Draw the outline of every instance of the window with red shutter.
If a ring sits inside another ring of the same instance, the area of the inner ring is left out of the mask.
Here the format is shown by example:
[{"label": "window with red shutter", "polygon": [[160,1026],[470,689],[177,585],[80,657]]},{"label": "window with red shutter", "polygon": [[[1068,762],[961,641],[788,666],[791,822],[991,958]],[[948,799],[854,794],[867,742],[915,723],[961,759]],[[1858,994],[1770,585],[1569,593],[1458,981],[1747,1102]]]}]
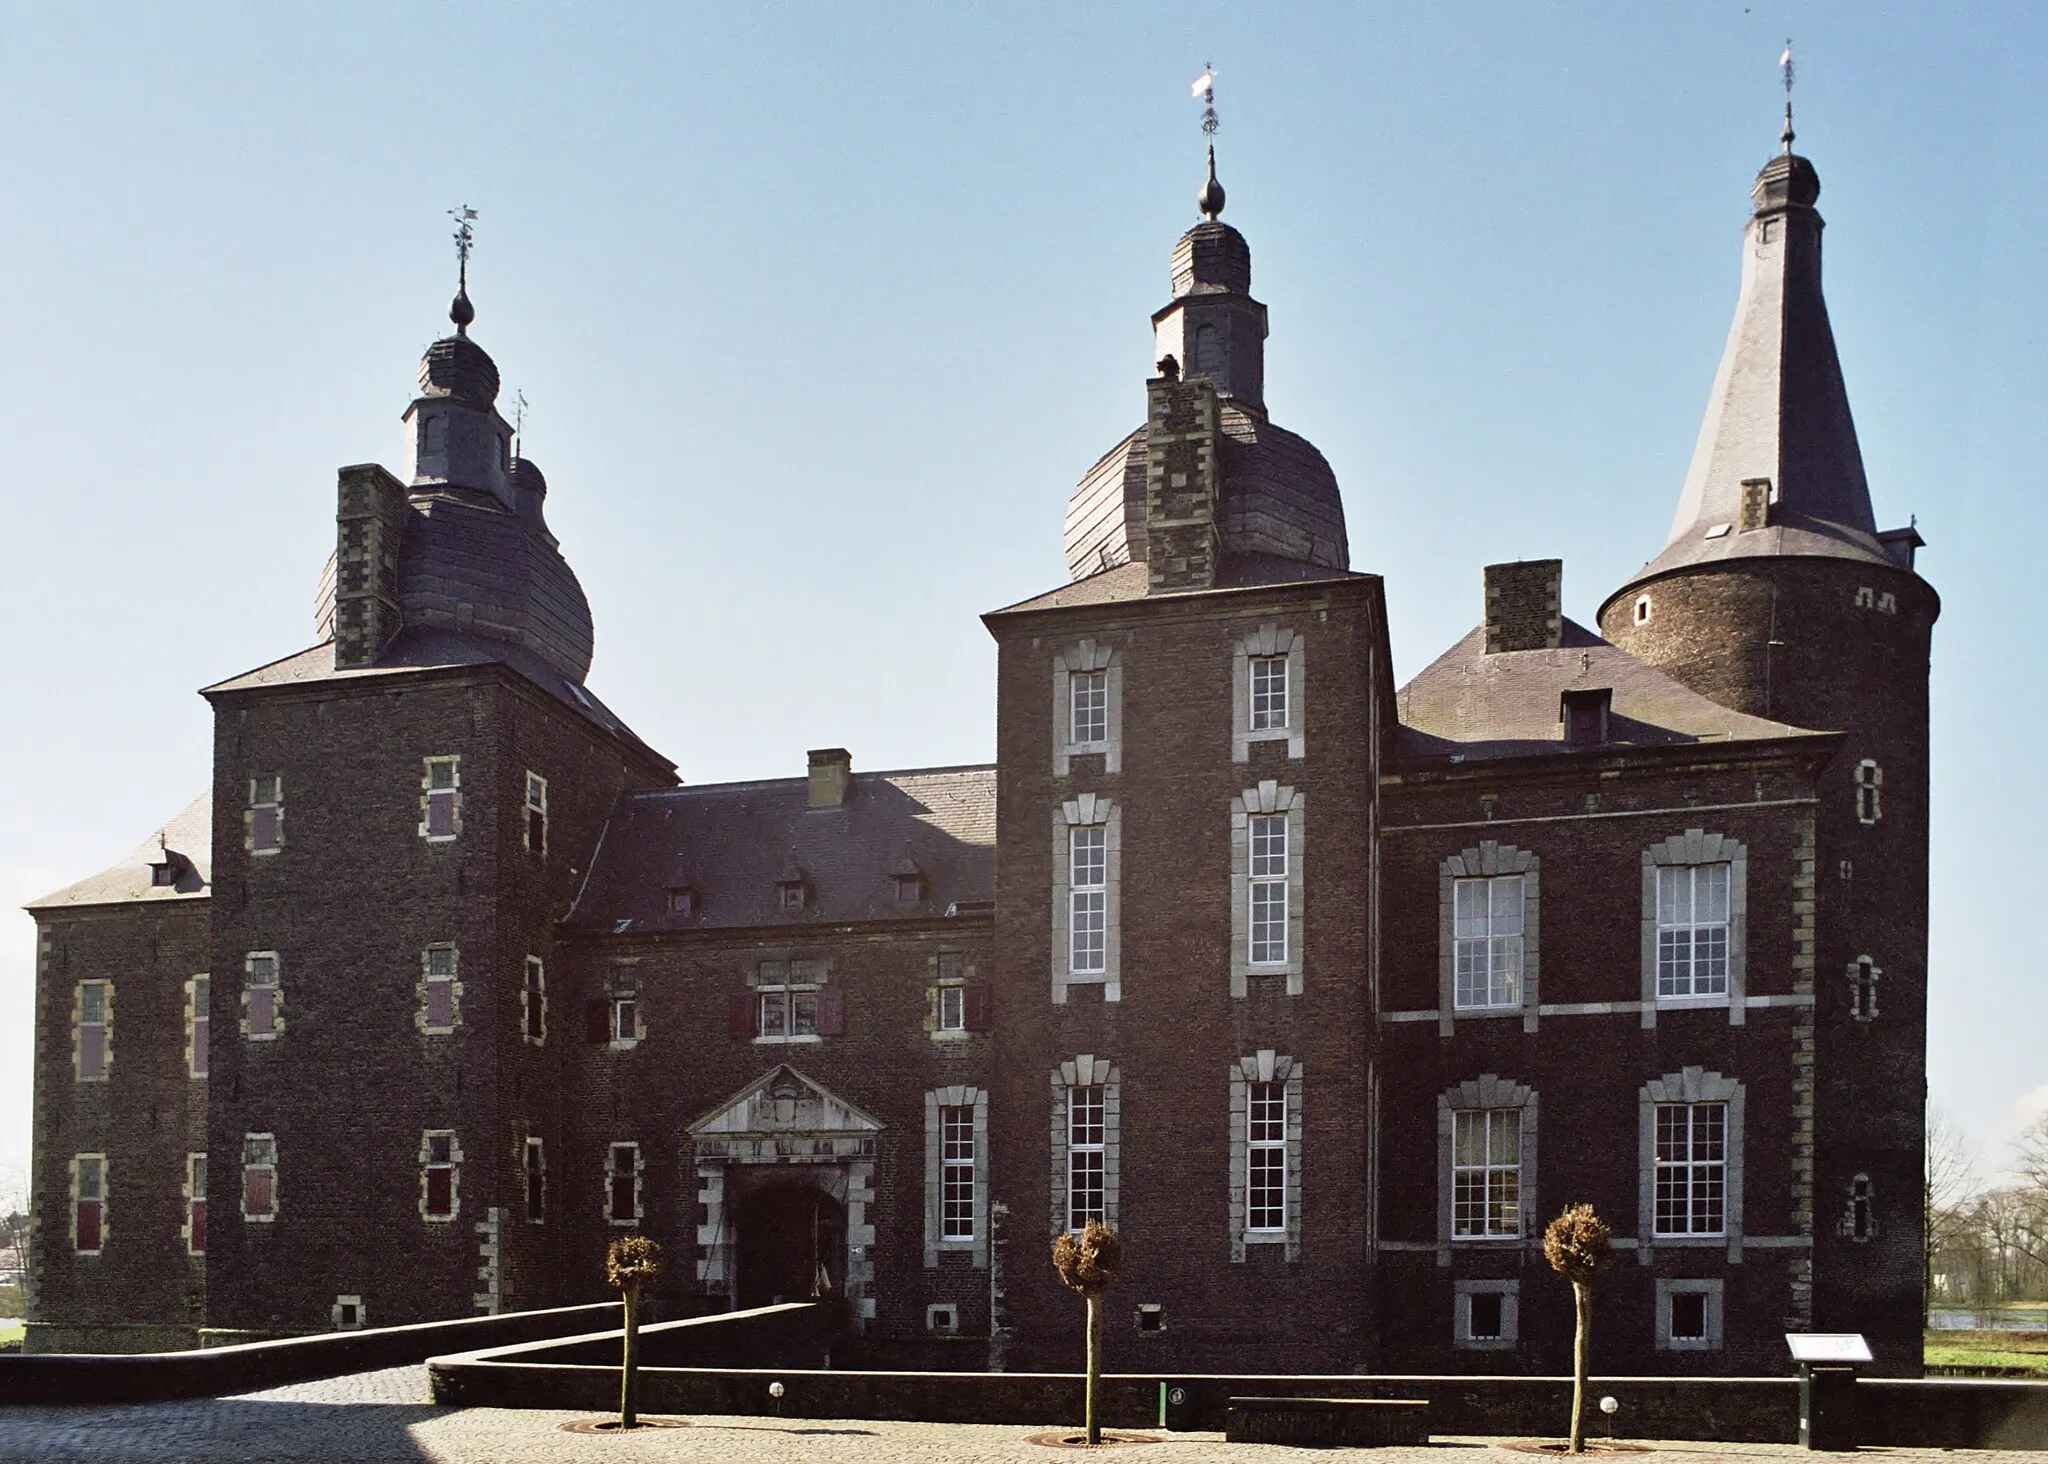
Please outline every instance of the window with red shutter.
[{"label": "window with red shutter", "polygon": [[730,999],[728,1012],[730,1036],[736,1039],[748,1039],[756,1035],[757,998],[753,991],[735,993]]},{"label": "window with red shutter", "polygon": [[110,983],[99,981],[82,982],[78,989],[79,1014],[78,1039],[78,1078],[82,1081],[98,1081],[107,1077],[107,1030]]},{"label": "window with red shutter", "polygon": [[74,1162],[76,1193],[74,1204],[74,1249],[80,1252],[97,1254],[102,1248],[105,1194],[105,1176],[106,1162],[103,1155],[78,1155]]},{"label": "window with red shutter", "polygon": [[187,1241],[189,1254],[202,1255],[206,1252],[207,1188],[207,1155],[203,1153],[188,1154],[187,1204],[188,1208]]},{"label": "window with red shutter", "polygon": [[968,1031],[989,1031],[992,1026],[992,990],[987,984],[975,984],[965,987],[965,1026]]},{"label": "window with red shutter", "polygon": [[845,1029],[845,1014],[844,991],[840,988],[828,988],[817,993],[816,1020],[816,1033],[821,1036],[843,1036]]}]

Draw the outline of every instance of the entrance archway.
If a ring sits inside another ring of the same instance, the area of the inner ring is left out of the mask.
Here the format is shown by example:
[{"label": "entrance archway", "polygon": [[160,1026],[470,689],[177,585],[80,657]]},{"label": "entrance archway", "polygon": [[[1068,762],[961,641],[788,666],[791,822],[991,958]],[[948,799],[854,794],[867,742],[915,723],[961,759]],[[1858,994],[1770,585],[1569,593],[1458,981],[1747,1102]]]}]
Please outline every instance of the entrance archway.
[{"label": "entrance archway", "polygon": [[834,1198],[809,1184],[777,1181],[752,1192],[738,1207],[734,1219],[737,1244],[736,1306],[741,1309],[843,1295],[846,1251],[844,1210]]}]

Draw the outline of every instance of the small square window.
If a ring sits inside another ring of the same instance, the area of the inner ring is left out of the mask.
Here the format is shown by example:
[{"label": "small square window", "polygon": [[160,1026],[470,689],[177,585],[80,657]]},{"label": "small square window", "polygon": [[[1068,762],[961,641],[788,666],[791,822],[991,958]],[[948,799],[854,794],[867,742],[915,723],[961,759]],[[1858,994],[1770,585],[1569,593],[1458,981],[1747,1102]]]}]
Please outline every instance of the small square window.
[{"label": "small square window", "polygon": [[895,880],[895,897],[897,902],[907,904],[920,903],[924,898],[924,882],[921,875],[896,875]]},{"label": "small square window", "polygon": [[957,1305],[950,1303],[936,1303],[927,1306],[927,1330],[933,1333],[945,1335],[956,1334],[959,1330],[959,1311]]},{"label": "small square window", "polygon": [[785,882],[779,886],[781,907],[786,911],[800,911],[806,907],[808,895],[807,886],[800,882]]},{"label": "small square window", "polygon": [[1504,1297],[1498,1292],[1469,1294],[1469,1335],[1475,1340],[1498,1340],[1502,1335],[1504,1312]]},{"label": "small square window", "polygon": [[668,890],[667,908],[670,915],[693,916],[697,909],[697,899],[695,890],[687,887],[676,887]]},{"label": "small square window", "polygon": [[1673,1340],[1703,1340],[1707,1337],[1706,1295],[1696,1292],[1673,1293],[1671,1299],[1672,1309],[1671,1336]]},{"label": "small square window", "polygon": [[1162,1304],[1147,1303],[1136,1306],[1134,1321],[1139,1336],[1161,1336],[1166,1330],[1164,1309]]},{"label": "small square window", "polygon": [[1656,1284],[1658,1319],[1657,1345],[1660,1350],[1681,1351],[1713,1351],[1722,1346],[1722,1282],[1717,1279],[1659,1279]]},{"label": "small square window", "polygon": [[359,1330],[364,1324],[365,1309],[360,1295],[338,1295],[332,1310],[333,1324],[336,1330]]}]

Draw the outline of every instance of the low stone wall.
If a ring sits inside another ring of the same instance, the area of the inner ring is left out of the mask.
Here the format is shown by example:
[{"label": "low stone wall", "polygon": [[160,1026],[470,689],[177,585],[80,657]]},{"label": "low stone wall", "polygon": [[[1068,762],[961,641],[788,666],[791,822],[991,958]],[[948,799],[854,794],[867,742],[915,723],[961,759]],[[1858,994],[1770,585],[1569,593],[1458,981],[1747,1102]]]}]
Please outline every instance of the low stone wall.
[{"label": "low stone wall", "polygon": [[356,1372],[416,1363],[449,1350],[538,1341],[617,1322],[619,1302],[326,1334],[208,1349],[142,1354],[56,1354],[0,1356],[0,1405],[100,1404],[144,1402],[223,1395]]},{"label": "low stone wall", "polygon": [[1907,1447],[1966,1447],[2017,1450],[2048,1450],[2048,1383],[1983,1379],[1944,1378],[1921,1380],[1861,1380],[1856,1391],[1861,1442]]}]

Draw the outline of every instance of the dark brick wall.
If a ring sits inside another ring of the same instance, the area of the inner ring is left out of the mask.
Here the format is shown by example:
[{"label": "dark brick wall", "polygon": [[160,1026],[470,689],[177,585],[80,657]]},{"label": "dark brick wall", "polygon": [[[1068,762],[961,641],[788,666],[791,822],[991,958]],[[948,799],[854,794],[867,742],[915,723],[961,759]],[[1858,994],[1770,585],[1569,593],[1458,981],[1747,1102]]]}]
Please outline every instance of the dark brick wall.
[{"label": "dark brick wall", "polygon": [[[1373,1336],[1366,1207],[1367,1069],[1371,1046],[1375,698],[1383,694],[1385,630],[1377,580],[1362,579],[990,617],[999,646],[999,787],[996,958],[1002,1001],[1018,1015],[1003,1045],[994,1124],[998,1189],[1009,1210],[1003,1259],[1009,1367],[1079,1366],[1082,1304],[1051,1272],[1049,1075],[1058,1063],[1084,1053],[1116,1061],[1122,1079],[1121,1222],[1126,1271],[1110,1300],[1106,1366],[1193,1369],[1254,1357],[1277,1371],[1370,1362]],[[1306,938],[1303,994],[1289,997],[1276,978],[1253,978],[1247,998],[1230,997],[1231,799],[1267,778],[1305,791]],[[1289,1264],[1275,1246],[1253,1246],[1242,1264],[1230,1260],[1228,1066],[1264,1048],[1305,1064],[1302,1259]],[[1052,811],[1084,791],[1108,795],[1122,808],[1121,1002],[1104,1002],[1100,988],[1074,987],[1065,1006],[1050,1003]],[[1247,763],[1232,762],[1232,645],[1265,623],[1290,628],[1305,641],[1305,757],[1291,760],[1286,742],[1253,743]],[[1100,758],[1076,758],[1067,778],[1051,774],[1053,656],[1085,636],[1114,647],[1123,664],[1123,771],[1103,773]],[[1131,1317],[1140,1302],[1165,1307],[1164,1335],[1140,1339]]]},{"label": "dark brick wall", "polygon": [[1488,654],[1559,647],[1562,634],[1561,599],[1562,561],[1553,559],[1488,565],[1484,572],[1486,650]]},{"label": "dark brick wall", "polygon": [[[479,1222],[520,1202],[513,1130],[536,1120],[559,1131],[560,1050],[521,1044],[517,1002],[526,954],[552,955],[547,933],[572,899],[611,804],[623,786],[661,781],[659,768],[635,764],[596,728],[499,668],[220,696],[216,704],[213,970],[216,1034],[211,1121],[213,1225],[210,1320],[217,1328],[258,1332],[326,1329],[337,1294],[362,1295],[373,1325],[468,1314],[482,1291]],[[269,1043],[236,1036],[244,954],[254,949],[279,952],[285,1033]],[[422,949],[450,940],[460,949],[460,1023],[452,1035],[426,1035],[417,1024]],[[456,1219],[436,1224],[421,1219],[421,1132],[453,1128],[463,1154]],[[243,1134],[274,1131],[279,1149],[279,1216],[270,1224],[244,1223],[239,1212]],[[240,817],[250,775],[274,772],[286,780],[283,853],[257,860],[245,853]],[[461,836],[446,844],[420,838],[423,757],[461,756]],[[520,1236],[501,1265],[506,1305],[540,1302],[550,1257]],[[524,775],[529,766],[549,778],[551,831],[545,860],[524,850]]]},{"label": "dark brick wall", "polygon": [[[1752,559],[1676,573],[1631,588],[1602,609],[1608,637],[1702,692],[1738,709],[1846,734],[1843,747],[1817,780],[1816,1327],[1868,1334],[1887,1371],[1918,1371],[1924,1265],[1921,1206],[1924,1133],[1928,895],[1928,656],[1939,601],[1926,582],[1903,570],[1840,559]],[[1863,954],[1881,967],[1876,1021],[1860,1022],[1851,1014],[1848,966]],[[1877,1225],[1869,1239],[1856,1241],[1841,1230],[1857,1174],[1871,1178]],[[1881,819],[1866,825],[1857,817],[1856,768],[1867,758],[1882,768]],[[1634,605],[1640,593],[1652,600],[1649,621],[1635,624]]]},{"label": "dark brick wall", "polygon": [[[1534,1033],[1516,1016],[1458,1017],[1448,1037],[1434,1019],[1386,1023],[1379,1098],[1382,1240],[1383,1297],[1388,1365],[1399,1370],[1552,1371],[1569,1368],[1574,1321],[1570,1290],[1540,1256],[1540,1229],[1565,1205],[1589,1200],[1624,1241],[1639,1234],[1639,1088],[1692,1065],[1739,1080],[1745,1088],[1743,1229],[1747,1238],[1804,1234],[1802,1134],[1795,1064],[1808,1011],[1783,1005],[1747,1010],[1735,1027],[1726,1008],[1660,1011],[1654,1029],[1641,1026],[1642,851],[1692,828],[1740,840],[1747,850],[1747,996],[1792,997],[1801,978],[1804,842],[1813,814],[1813,766],[1826,746],[1800,757],[1751,754],[1745,763],[1714,752],[1648,759],[1581,754],[1534,769],[1397,769],[1385,795],[1383,1006],[1392,1013],[1438,1009],[1440,862],[1488,839],[1538,855],[1541,1004],[1620,1004],[1619,1012],[1542,1015]],[[1628,1252],[1601,1283],[1594,1367],[1608,1372],[1778,1372],[1804,1250],[1746,1247],[1739,1265],[1718,1248],[1656,1247],[1650,1265]],[[1538,1100],[1537,1174],[1523,1243],[1455,1243],[1448,1268],[1438,1263],[1438,1094],[1488,1072],[1534,1089]],[[1724,1347],[1708,1354],[1656,1351],[1656,1277],[1719,1277],[1724,1283]],[[1454,1348],[1454,1279],[1519,1279],[1521,1346],[1511,1353]]]},{"label": "dark brick wall", "polygon": [[[186,1057],[185,984],[209,968],[207,901],[199,898],[38,913],[33,1148],[31,1347],[124,1351],[190,1343],[203,1316],[205,1260],[187,1256],[184,1239],[186,1154],[206,1149],[206,1081],[191,1079]],[[112,983],[111,1057],[105,1082],[79,1082],[75,1073],[72,1017],[77,983],[101,979]],[[71,1237],[70,1162],[78,1153],[105,1153],[108,1181],[103,1252],[96,1256],[75,1254]]]}]

